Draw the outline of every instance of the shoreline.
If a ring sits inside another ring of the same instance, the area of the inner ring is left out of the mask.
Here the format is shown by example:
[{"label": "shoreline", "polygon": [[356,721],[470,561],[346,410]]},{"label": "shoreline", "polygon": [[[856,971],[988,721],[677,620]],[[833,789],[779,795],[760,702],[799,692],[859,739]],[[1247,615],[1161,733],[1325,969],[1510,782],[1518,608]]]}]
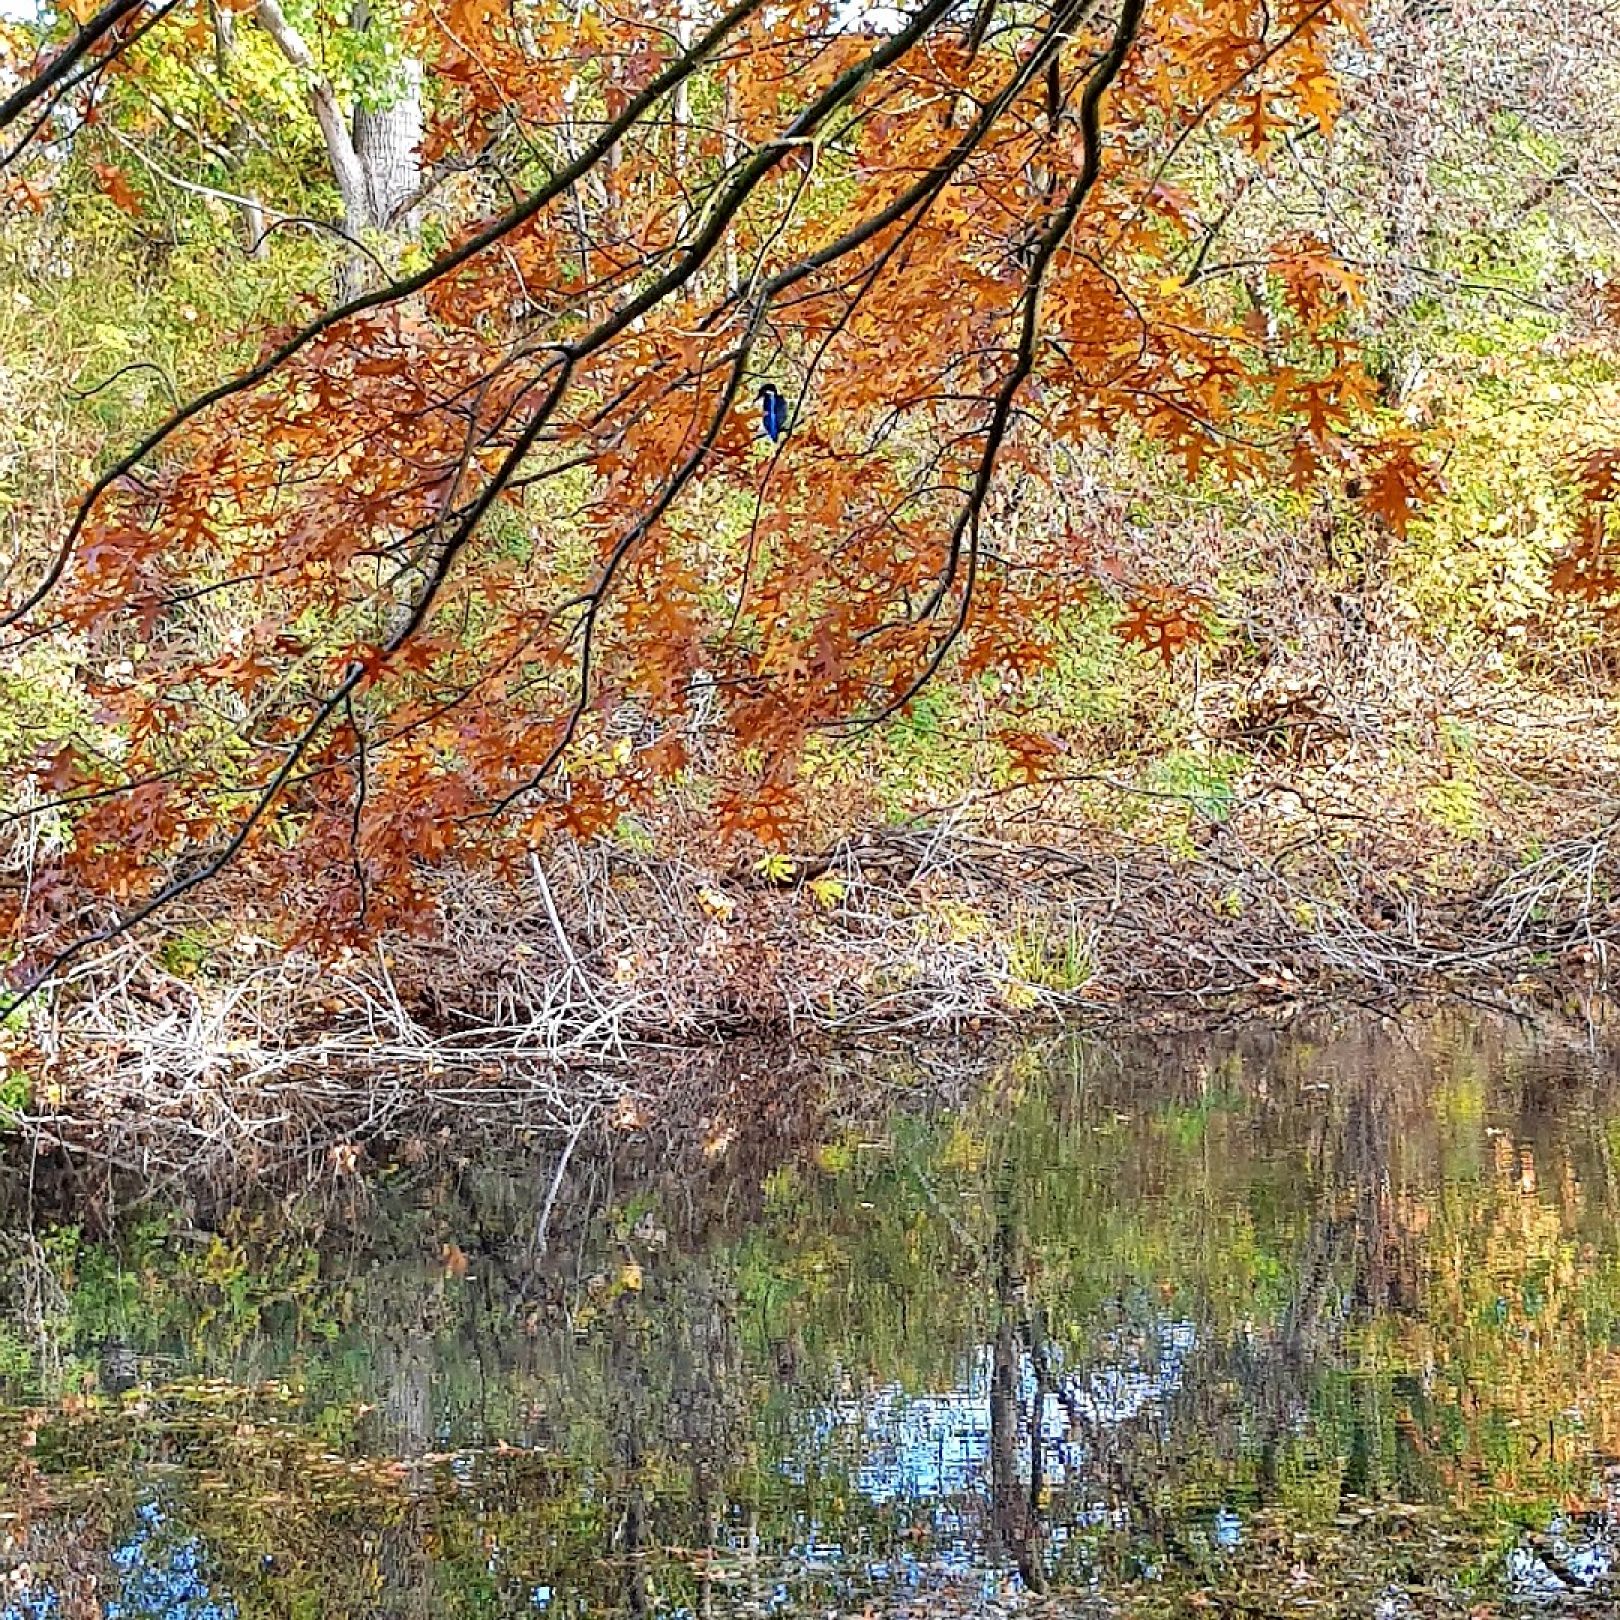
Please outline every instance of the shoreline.
[{"label": "shoreline", "polygon": [[593,1127],[701,1105],[704,1086],[726,1070],[774,1076],[896,1055],[947,1068],[967,1055],[1068,1032],[1210,1032],[1249,1020],[1281,1026],[1313,1013],[1381,1014],[1458,1004],[1512,1018],[1599,1027],[1605,1020],[1609,964],[1620,944],[1620,910],[1607,899],[1612,823],[1514,868],[1451,889],[1406,883],[1395,915],[1382,895],[1355,905],[1313,851],[1260,857],[1220,826],[1192,853],[1024,843],[938,828],[870,838],[796,867],[786,882],[597,850],[574,851],[514,888],[452,891],[440,932],[320,958],[238,932],[195,965],[174,946],[197,932],[126,942],[56,993],[7,1068],[26,1077],[26,1101],[8,1108],[0,1152],[79,1154],[159,1176],[291,1155],[307,1161],[428,1122],[500,1123],[532,1140],[564,1142]]}]

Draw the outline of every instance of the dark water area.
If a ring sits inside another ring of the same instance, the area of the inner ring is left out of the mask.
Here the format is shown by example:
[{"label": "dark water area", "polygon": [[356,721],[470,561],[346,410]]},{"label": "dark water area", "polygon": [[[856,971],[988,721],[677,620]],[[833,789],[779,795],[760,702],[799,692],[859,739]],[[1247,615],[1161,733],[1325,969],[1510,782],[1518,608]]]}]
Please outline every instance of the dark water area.
[{"label": "dark water area", "polygon": [[0,1618],[329,1616],[1348,1615],[1379,1617],[1610,1612],[1620,1525],[1620,1098],[1604,1060],[1566,1038],[1451,1018],[1173,1044],[1065,1042],[991,1063],[949,1106],[896,1094],[773,1154],[749,1149],[747,1122],[714,1122],[680,1164],[630,1150],[620,1166],[583,1147],[563,1178],[543,1245],[535,1233],[554,1167],[507,1152],[416,1151],[300,1195],[144,1205],[113,1227],[12,1199],[0,1236]]}]

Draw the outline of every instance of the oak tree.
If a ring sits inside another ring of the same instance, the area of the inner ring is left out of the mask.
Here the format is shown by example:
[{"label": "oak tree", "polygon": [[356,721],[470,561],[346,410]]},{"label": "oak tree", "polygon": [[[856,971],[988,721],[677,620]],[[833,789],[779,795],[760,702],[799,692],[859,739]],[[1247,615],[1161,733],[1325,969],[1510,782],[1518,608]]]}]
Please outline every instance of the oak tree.
[{"label": "oak tree", "polygon": [[[180,174],[151,87],[190,61],[211,91],[193,118],[223,166],[208,184],[256,253],[300,207],[265,194],[279,171],[253,154],[278,143],[244,113],[231,55],[272,49],[297,91],[286,121],[320,132],[334,271],[238,366],[115,443],[49,543],[26,548],[3,588],[1,658],[46,641],[74,659],[94,714],[35,751],[32,792],[12,814],[54,818],[58,843],[3,900],[29,983],[239,862],[307,935],[330,938],[410,920],[438,865],[511,863],[538,838],[599,835],[701,770],[715,831],[771,844],[790,834],[802,771],[820,740],[857,737],[902,713],[931,680],[991,683],[1009,751],[1039,770],[1041,743],[1019,726],[1020,697],[1052,664],[1062,619],[1098,577],[1083,513],[1033,498],[1090,439],[1125,440],[1199,478],[1313,484],[1347,477],[1397,531],[1424,489],[1424,460],[1407,431],[1385,429],[1353,339],[1362,281],[1315,236],[1288,228],[1223,274],[1209,152],[1261,173],[1300,129],[1332,132],[1335,43],[1357,26],[1355,0],[912,0],[897,12],[809,0],[613,7],[593,0],[417,0],[336,15],[275,0],[69,0],[10,33],[0,111],[8,211],[51,210],[75,167],[137,217]],[[1131,582],[1120,632],[1168,659],[1203,633],[1205,605],[1185,580]]]}]

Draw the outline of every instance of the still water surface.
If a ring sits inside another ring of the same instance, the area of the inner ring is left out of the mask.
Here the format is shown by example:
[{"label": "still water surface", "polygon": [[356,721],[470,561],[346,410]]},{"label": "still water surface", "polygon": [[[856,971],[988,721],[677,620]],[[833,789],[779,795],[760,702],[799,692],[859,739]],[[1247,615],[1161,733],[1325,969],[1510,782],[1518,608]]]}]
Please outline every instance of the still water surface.
[{"label": "still water surface", "polygon": [[1451,1615],[1609,1612],[1620,1512],[1620,1090],[1578,1044],[1451,1020],[1166,1046],[1068,1044],[996,1063],[954,1106],[865,1106],[792,1148],[750,1150],[747,1119],[706,1128],[711,1151],[638,1175],[579,1154],[542,1254],[533,1238],[548,1167],[404,1142],[397,1166],[287,1199],[144,1210],[107,1233],[12,1212],[0,1235],[0,1618],[71,1617],[753,1615]]}]

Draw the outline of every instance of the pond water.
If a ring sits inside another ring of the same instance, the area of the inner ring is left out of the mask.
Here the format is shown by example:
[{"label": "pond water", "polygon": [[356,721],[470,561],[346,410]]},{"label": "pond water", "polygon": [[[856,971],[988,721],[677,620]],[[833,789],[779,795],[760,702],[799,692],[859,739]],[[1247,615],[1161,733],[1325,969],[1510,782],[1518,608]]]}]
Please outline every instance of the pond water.
[{"label": "pond water", "polygon": [[300,1196],[142,1206],[118,1222],[52,1220],[16,1200],[0,1234],[0,1620],[66,1617],[1082,1614],[1415,1616],[1608,1611],[1620,1526],[1620,1101],[1603,1065],[1572,1040],[1454,1020],[1279,1034],[1257,1029],[1190,1045],[1069,1041],[996,1061],[948,1107],[913,1096],[820,1112],[823,1128],[765,1152],[742,1119],[705,1122],[687,1156],[577,1154],[538,1244],[551,1164],[435,1140],[374,1146],[369,1174],[334,1174]]}]

